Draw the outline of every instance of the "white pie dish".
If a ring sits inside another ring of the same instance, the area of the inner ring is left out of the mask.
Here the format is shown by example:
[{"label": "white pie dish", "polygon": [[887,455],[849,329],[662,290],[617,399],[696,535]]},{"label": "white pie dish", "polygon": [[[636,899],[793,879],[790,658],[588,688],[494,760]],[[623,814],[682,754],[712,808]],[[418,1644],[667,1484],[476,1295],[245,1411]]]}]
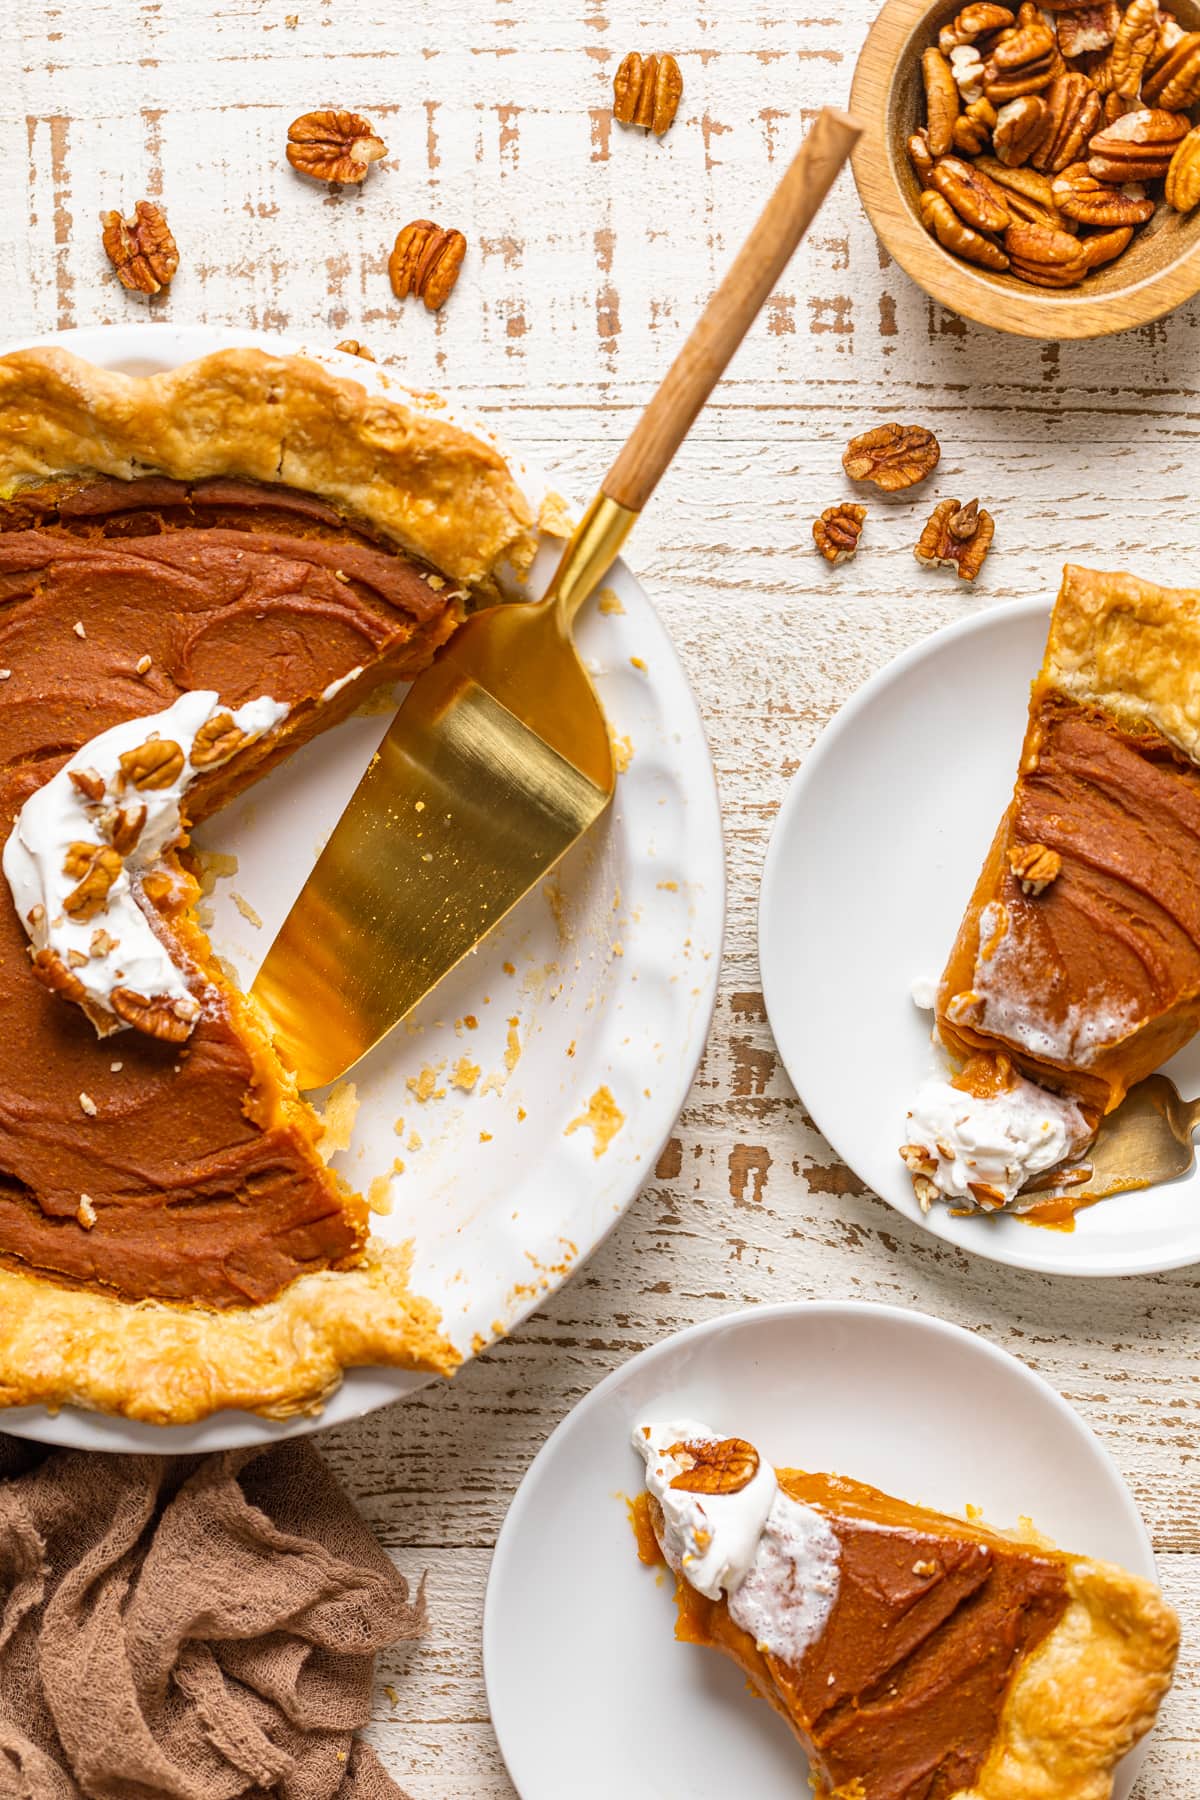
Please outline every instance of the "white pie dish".
[{"label": "white pie dish", "polygon": [[[530,1467],[507,1514],[493,1558],[484,1616],[484,1664],[490,1710],[505,1762],[522,1800],[610,1800],[728,1799],[793,1800],[805,1790],[805,1760],[783,1720],[747,1693],[744,1675],[714,1651],[673,1641],[673,1581],[639,1565],[624,1501],[640,1487],[641,1462],[629,1446],[630,1428],[645,1416],[695,1418],[722,1432],[746,1437],[774,1462],[843,1473],[920,1504],[959,1514],[969,1502],[1000,1528],[1016,1526],[1023,1515],[1065,1547],[1155,1578],[1152,1550],[1131,1496],[1105,1448],[1064,1400],[1024,1364],[971,1332],[925,1315],[861,1302],[816,1302],[757,1307],[689,1328],[644,1351],[600,1383],[559,1425]],[[1113,1800],[1128,1800],[1145,1750],[1142,1744],[1118,1769]]]},{"label": "white pie dish", "polygon": [[[923,1077],[945,1063],[930,1045],[931,1016],[911,1000],[913,981],[937,981],[1015,779],[1032,680],[1041,663],[1050,613],[1049,601],[1031,600],[985,610],[930,636],[871,678],[826,728],[787,792],[769,844],[760,899],[759,943],[766,1007],[784,1064],[820,1132],[861,1179],[905,1216],[960,1248],[1011,1265],[1058,1274],[1108,1276],[1156,1272],[1200,1260],[1200,1171],[1155,1189],[1113,1197],[1079,1213],[1072,1233],[1040,1228],[1012,1216],[955,1217],[944,1204],[923,1216],[898,1153],[915,1093]],[[1200,1091],[1199,1038],[1164,1067],[1186,1095]]]},{"label": "white pie dish", "polygon": [[[361,1102],[353,1142],[334,1164],[362,1191],[400,1159],[405,1169],[391,1181],[392,1212],[372,1221],[379,1239],[417,1244],[412,1286],[440,1306],[449,1335],[466,1357],[514,1326],[589,1254],[640,1189],[681,1108],[707,1037],[719,964],[724,902],[723,853],[712,768],[697,711],[676,656],[642,589],[621,564],[607,583],[620,605],[588,608],[578,634],[615,732],[633,752],[608,817],[562,866],[553,900],[536,894],[353,1075]],[[389,720],[378,711],[327,732],[196,834],[197,846],[237,857],[237,874],[216,884],[212,941],[246,986]],[[422,1378],[394,1371],[355,1370],[320,1414],[279,1425],[248,1414],[223,1413],[195,1427],[157,1428],[76,1410],[13,1409],[0,1419],[4,1429],[52,1442],[106,1450],[194,1450],[265,1441],[345,1420],[414,1390]],[[404,392],[382,368],[319,347],[260,333],[141,324],[50,334],[26,342],[60,346],[103,366],[138,372],[170,367],[233,344],[312,355],[376,391]],[[579,1121],[598,1088],[609,1087],[625,1122],[606,1148]],[[481,1071],[473,1093],[456,1088],[448,1077],[464,1056]],[[545,482],[512,459],[536,506]],[[550,545],[534,573],[534,592],[555,559]]]}]

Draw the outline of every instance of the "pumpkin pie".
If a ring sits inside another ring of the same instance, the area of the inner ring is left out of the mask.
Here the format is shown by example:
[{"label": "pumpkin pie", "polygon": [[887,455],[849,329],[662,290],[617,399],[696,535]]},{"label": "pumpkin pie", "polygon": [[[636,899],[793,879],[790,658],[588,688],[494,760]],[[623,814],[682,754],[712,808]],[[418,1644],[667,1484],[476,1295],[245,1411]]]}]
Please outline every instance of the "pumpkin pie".
[{"label": "pumpkin pie", "polygon": [[160,1423],[181,1423],[230,1406],[280,1417],[319,1406],[352,1364],[450,1371],[457,1359],[433,1307],[408,1288],[409,1251],[370,1243],[365,1202],[324,1164],[321,1124],[276,1056],[263,1020],[220,970],[195,917],[199,872],[185,835],[300,745],[349,714],[371,689],[423,669],[473,603],[497,597],[500,565],[526,566],[533,548],[530,511],[501,456],[477,437],[401,398],[381,398],[307,360],[236,348],[149,378],[102,371],[58,350],[31,350],[0,357],[0,796],[6,881],[0,883],[0,1404],[85,1405]]},{"label": "pumpkin pie", "polygon": [[1043,665],[1035,680],[1013,796],[996,833],[937,990],[936,1033],[960,1069],[951,1082],[928,1082],[914,1107],[904,1154],[924,1204],[939,1195],[990,1211],[1017,1201],[1023,1183],[1083,1149],[1103,1116],[1192,1037],[1200,1024],[1200,595],[1198,591],[1169,589],[1133,577],[1068,566],[1052,617]]},{"label": "pumpkin pie", "polygon": [[1013,1535],[915,1506],[845,1477],[773,1468],[746,1439],[723,1439],[694,1421],[638,1424],[632,1441],[646,1463],[646,1488],[632,1505],[641,1560],[667,1563],[676,1575],[677,1638],[723,1651],[792,1727],[808,1758],[812,1787],[821,1800],[1111,1800],[1114,1767],[1151,1726],[1172,1679],[1178,1640],[1177,1620],[1153,1584],[1113,1566],[1065,1553],[1027,1529]]}]

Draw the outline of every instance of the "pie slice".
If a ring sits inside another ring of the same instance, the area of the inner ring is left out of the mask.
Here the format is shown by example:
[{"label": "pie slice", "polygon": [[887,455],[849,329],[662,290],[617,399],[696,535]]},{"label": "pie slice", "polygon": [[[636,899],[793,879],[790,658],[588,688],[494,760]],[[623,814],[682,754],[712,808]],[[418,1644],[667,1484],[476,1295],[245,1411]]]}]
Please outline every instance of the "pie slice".
[{"label": "pie slice", "polygon": [[929,1082],[915,1104],[904,1154],[924,1205],[939,1195],[990,1211],[1012,1202],[1028,1179],[1082,1149],[1105,1113],[1192,1037],[1200,1018],[1200,591],[1165,589],[1129,576],[1067,567],[1051,622],[1044,662],[1035,682],[1015,789],[971,898],[937,993],[936,1028],[944,1046],[963,1066],[952,1083]]},{"label": "pie slice", "polygon": [[1062,1552],[1029,1530],[1010,1535],[908,1504],[850,1479],[772,1467],[745,1439],[722,1439],[703,1425],[687,1421],[638,1424],[632,1441],[646,1463],[646,1488],[632,1505],[642,1561],[665,1561],[676,1574],[677,1638],[724,1651],[789,1724],[805,1750],[817,1800],[1110,1800],[1115,1765],[1149,1729],[1172,1680],[1178,1640],[1176,1618],[1153,1585],[1118,1568]]},{"label": "pie slice", "polygon": [[381,399],[305,360],[234,349],[148,379],[105,372],[46,349],[0,357],[0,801],[7,882],[0,882],[0,1404],[80,1404],[170,1424],[232,1405],[279,1417],[318,1406],[353,1363],[449,1371],[458,1360],[433,1307],[408,1290],[409,1251],[370,1244],[366,1203],[324,1165],[321,1122],[298,1094],[254,1008],[222,974],[197,920],[198,871],[185,834],[303,742],[347,715],[371,689],[422,669],[478,597],[495,600],[501,563],[525,567],[534,547],[529,509],[499,453],[466,432],[399,399]]}]

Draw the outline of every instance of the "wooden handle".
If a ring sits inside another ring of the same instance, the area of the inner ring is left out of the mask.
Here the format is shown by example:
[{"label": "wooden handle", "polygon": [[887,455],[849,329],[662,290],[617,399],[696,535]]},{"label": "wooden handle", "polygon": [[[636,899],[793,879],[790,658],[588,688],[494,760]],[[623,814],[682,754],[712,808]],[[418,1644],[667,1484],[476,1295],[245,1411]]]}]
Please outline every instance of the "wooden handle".
[{"label": "wooden handle", "polygon": [[860,136],[862,128],[844,114],[827,107],[820,114],[729,271],[717,289],[601,485],[601,492],[630,511],[641,511],[770,292],[776,284]]}]

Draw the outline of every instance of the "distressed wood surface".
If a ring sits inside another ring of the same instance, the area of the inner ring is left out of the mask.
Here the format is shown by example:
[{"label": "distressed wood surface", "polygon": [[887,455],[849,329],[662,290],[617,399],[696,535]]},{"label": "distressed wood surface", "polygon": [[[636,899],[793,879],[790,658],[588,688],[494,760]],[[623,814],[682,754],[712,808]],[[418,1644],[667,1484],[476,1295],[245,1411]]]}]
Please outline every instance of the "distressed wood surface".
[{"label": "distressed wood surface", "polygon": [[[906,645],[970,609],[1053,587],[1065,557],[1128,564],[1146,574],[1196,579],[1195,461],[1200,425],[1200,311],[1193,303],[1162,324],[1108,343],[1058,346],[1005,339],[946,314],[887,263],[845,177],[640,526],[631,557],[678,642],[704,711],[724,799],[730,878],[729,945],[707,1059],[656,1175],[598,1255],[519,1332],[444,1388],[323,1438],[324,1451],[406,1571],[430,1570],[431,1634],[406,1663],[382,1669],[374,1737],[416,1800],[498,1800],[511,1794],[486,1717],[478,1630],[490,1548],[520,1476],[557,1420],[610,1369],[668,1332],[746,1302],[845,1295],[916,1305],[968,1325],[1037,1366],[1101,1432],[1152,1527],[1166,1589],[1185,1619],[1183,1674],[1154,1741],[1139,1800],[1191,1800],[1200,1789],[1200,1499],[1194,1474],[1200,1410],[1195,1274],[1113,1282],[1061,1282],[972,1262],[894,1215],[831,1156],[780,1068],[763,1012],[755,949],[756,890],[768,833],[786,784],[823,725],[864,678]],[[841,0],[804,15],[764,0],[518,5],[516,0],[247,0],[239,6],[184,0],[60,0],[1,14],[0,166],[5,180],[0,272],[12,334],[139,316],[360,337],[407,378],[483,408],[577,495],[591,490],[820,102],[842,99],[873,5]],[[932,424],[945,447],[933,498],[979,494],[998,518],[996,548],[975,590],[919,568],[910,553],[924,509],[873,501],[859,560],[832,572],[812,552],[811,517],[846,492],[838,457],[851,432],[892,416]],[[321,104],[361,109],[391,150],[360,192],[330,192],[293,174],[282,152],[290,118]],[[158,196],[178,237],[182,268],[170,293],[146,304],[117,287],[100,253],[97,212]],[[396,230],[420,215],[464,230],[471,244],[460,285],[440,316],[392,301],[384,266]],[[672,49],[686,81],[678,122],[661,144],[611,123],[608,84],[627,49]]]}]

